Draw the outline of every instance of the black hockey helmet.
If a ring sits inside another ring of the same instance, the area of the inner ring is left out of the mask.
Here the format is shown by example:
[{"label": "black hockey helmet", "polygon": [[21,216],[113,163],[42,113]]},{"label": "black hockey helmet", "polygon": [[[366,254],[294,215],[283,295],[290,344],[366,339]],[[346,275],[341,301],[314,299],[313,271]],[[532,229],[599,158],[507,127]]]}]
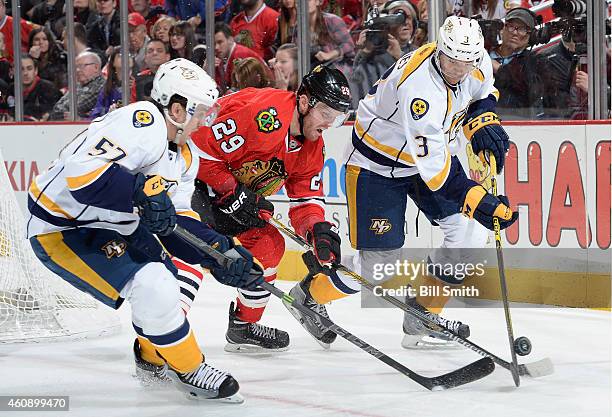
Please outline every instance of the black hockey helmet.
[{"label": "black hockey helmet", "polygon": [[306,94],[310,97],[309,104],[313,108],[317,101],[322,102],[332,108],[343,113],[347,113],[351,102],[351,97],[349,85],[347,79],[343,73],[337,69],[328,67],[323,65],[318,65],[303,77],[301,84],[298,90],[298,95]]}]

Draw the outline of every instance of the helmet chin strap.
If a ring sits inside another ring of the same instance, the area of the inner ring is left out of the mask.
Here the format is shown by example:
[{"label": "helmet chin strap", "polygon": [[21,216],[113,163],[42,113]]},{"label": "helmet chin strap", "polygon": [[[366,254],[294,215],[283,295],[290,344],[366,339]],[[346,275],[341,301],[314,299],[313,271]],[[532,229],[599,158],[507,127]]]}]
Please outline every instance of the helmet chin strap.
[{"label": "helmet chin strap", "polygon": [[178,145],[184,144],[183,137],[184,128],[189,121],[191,116],[187,114],[186,119],[183,123],[178,123],[169,115],[167,107],[164,111],[166,118],[169,122],[177,128],[177,132],[172,142]]},{"label": "helmet chin strap", "polygon": [[304,119],[308,112],[306,114],[302,114],[301,110],[300,109],[299,96],[296,101],[298,113],[299,132],[300,133],[294,137],[300,142],[304,142],[306,138],[303,131],[304,123]]}]

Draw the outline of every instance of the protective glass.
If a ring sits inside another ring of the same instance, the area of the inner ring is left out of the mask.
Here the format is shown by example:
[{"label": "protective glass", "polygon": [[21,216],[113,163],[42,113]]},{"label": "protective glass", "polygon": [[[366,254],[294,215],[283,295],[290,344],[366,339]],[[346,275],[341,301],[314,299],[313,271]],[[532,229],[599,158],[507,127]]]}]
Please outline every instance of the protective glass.
[{"label": "protective glass", "polygon": [[333,109],[327,105],[321,102],[317,102],[315,106],[311,108],[311,114],[317,119],[325,123],[330,125],[330,127],[337,127],[342,126],[348,117],[348,113],[344,113],[337,110]]}]

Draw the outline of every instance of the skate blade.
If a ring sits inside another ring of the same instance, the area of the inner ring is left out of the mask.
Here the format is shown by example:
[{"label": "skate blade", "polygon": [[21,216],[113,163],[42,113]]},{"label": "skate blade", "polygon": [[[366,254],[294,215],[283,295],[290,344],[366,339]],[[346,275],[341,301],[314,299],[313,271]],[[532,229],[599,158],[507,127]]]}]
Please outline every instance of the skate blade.
[{"label": "skate blade", "polygon": [[222,398],[208,398],[200,396],[195,396],[185,391],[184,394],[189,400],[196,401],[204,401],[213,403],[226,404],[241,404],[245,402],[245,398],[239,393],[234,394],[230,396]]},{"label": "skate blade", "polygon": [[311,337],[322,347],[326,350],[330,350],[330,344],[328,343],[323,342],[315,337],[308,329],[304,321],[298,311],[290,305],[283,302],[284,305],[302,326]]},{"label": "skate blade", "polygon": [[401,344],[402,347],[406,349],[419,350],[459,350],[466,349],[461,345],[452,341],[447,341],[422,335],[404,335]]},{"label": "skate blade", "polygon": [[289,346],[281,348],[276,348],[272,349],[268,348],[264,348],[260,346],[254,345],[244,344],[228,343],[224,346],[224,351],[231,353],[250,354],[281,352],[289,350]]}]

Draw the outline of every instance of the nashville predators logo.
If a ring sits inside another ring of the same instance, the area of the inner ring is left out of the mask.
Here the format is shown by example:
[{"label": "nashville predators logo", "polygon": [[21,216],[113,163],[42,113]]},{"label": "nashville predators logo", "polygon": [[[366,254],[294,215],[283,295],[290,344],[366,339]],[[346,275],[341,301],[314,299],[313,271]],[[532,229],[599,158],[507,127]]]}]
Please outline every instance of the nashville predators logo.
[{"label": "nashville predators logo", "polygon": [[260,111],[256,116],[255,119],[259,131],[265,133],[270,133],[278,129],[282,126],[280,120],[277,118],[278,114],[277,110],[273,107]]},{"label": "nashville predators logo", "polygon": [[196,72],[192,69],[184,67],[179,67],[181,70],[183,78],[187,79],[188,80],[197,80],[198,78],[198,76]]},{"label": "nashville predators logo", "polygon": [[443,30],[447,32],[447,33],[451,33],[453,29],[454,25],[453,25],[452,21],[449,20],[443,28]]},{"label": "nashville predators logo", "polygon": [[390,231],[392,229],[392,225],[389,221],[388,219],[372,219],[372,222],[370,227],[369,230],[373,230],[376,235],[381,235],[385,233]]},{"label": "nashville predators logo", "polygon": [[122,241],[113,240],[108,242],[102,246],[102,251],[106,254],[107,259],[111,259],[116,256],[116,257],[120,257],[126,253],[127,244]]},{"label": "nashville predators logo", "polygon": [[451,124],[449,128],[445,133],[447,136],[448,144],[455,140],[459,138],[459,134],[463,129],[463,123],[465,119],[467,111],[467,107],[454,115],[452,119]]},{"label": "nashville predators logo", "polygon": [[133,123],[134,127],[139,128],[149,126],[153,124],[154,120],[153,116],[149,111],[143,110],[139,110],[134,113],[133,118]]},{"label": "nashville predators logo", "polygon": [[416,98],[412,100],[410,107],[412,118],[415,120],[420,120],[427,112],[429,108],[428,102],[420,98]]}]

